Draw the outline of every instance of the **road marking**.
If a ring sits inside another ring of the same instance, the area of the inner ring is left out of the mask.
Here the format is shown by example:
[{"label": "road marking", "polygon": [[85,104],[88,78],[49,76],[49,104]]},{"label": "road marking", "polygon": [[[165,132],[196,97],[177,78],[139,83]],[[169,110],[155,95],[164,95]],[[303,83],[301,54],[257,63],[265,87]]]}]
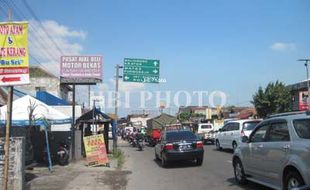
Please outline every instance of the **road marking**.
[{"label": "road marking", "polygon": [[227,160],[227,162],[231,164],[233,162],[231,160]]}]

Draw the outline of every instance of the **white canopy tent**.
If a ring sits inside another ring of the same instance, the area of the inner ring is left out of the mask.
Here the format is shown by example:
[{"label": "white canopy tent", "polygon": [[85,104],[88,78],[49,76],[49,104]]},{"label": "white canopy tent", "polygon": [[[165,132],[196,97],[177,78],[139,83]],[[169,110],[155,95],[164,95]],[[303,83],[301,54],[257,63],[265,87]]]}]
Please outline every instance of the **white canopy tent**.
[{"label": "white canopy tent", "polygon": [[[30,110],[33,110],[32,119],[34,125],[44,125],[44,120],[51,124],[51,131],[70,131],[71,125],[71,118],[55,109],[40,101],[32,97],[33,96],[26,95],[14,101],[13,100],[12,119],[12,126],[25,126],[29,125],[29,118]],[[0,108],[0,124],[3,125],[6,123],[7,107],[6,105]]]}]

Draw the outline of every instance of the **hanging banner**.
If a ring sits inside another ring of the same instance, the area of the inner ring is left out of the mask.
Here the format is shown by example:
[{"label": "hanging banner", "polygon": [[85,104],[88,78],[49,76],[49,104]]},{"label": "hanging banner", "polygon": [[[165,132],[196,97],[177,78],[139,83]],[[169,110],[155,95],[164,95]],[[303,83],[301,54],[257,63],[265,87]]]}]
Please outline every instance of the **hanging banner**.
[{"label": "hanging banner", "polygon": [[29,84],[29,73],[28,40],[28,22],[7,22],[5,23],[0,23],[0,82],[0,86],[8,86]]},{"label": "hanging banner", "polygon": [[103,134],[98,134],[100,135],[95,135],[84,137],[83,138],[84,145],[87,159],[88,165],[88,166],[92,166],[103,165],[107,163],[108,163],[108,157],[106,152],[106,148],[104,140]]}]

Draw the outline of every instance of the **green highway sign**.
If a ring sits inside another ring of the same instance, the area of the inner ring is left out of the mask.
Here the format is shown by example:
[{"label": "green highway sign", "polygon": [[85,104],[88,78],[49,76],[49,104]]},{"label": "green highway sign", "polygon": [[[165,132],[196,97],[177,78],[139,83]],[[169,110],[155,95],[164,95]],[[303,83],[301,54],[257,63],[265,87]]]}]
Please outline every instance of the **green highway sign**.
[{"label": "green highway sign", "polygon": [[141,59],[137,59],[125,58],[124,60],[123,77],[123,81],[126,82],[131,82],[150,83],[159,83],[160,65],[160,61],[158,60]]},{"label": "green highway sign", "polygon": [[123,77],[123,81],[128,82],[132,82],[149,83],[159,83],[159,77],[157,76],[150,76],[136,75],[128,74],[124,74]]}]

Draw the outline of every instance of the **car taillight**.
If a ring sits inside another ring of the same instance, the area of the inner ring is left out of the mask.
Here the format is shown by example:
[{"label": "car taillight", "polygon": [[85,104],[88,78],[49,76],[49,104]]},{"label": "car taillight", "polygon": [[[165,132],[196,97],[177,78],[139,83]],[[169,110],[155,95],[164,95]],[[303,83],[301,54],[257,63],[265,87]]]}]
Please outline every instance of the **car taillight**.
[{"label": "car taillight", "polygon": [[172,150],[173,148],[173,144],[166,144],[163,149],[166,150]]},{"label": "car taillight", "polygon": [[202,141],[197,141],[196,144],[196,148],[203,148],[203,144]]},{"label": "car taillight", "polygon": [[241,132],[241,137],[245,136],[245,134],[243,130]]}]

